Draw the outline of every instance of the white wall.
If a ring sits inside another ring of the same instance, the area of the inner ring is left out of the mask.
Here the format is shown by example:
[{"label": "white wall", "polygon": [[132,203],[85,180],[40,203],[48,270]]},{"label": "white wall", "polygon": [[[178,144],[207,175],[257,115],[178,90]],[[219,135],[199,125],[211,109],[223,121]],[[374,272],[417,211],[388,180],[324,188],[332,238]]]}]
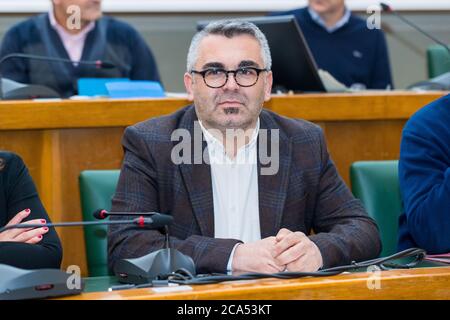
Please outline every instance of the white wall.
[{"label": "white wall", "polygon": [[[304,6],[308,0],[129,0],[125,1],[121,0],[103,0],[103,7],[105,12],[141,12],[139,13],[150,12],[246,12],[271,11],[284,10]],[[433,10],[450,10],[450,0],[384,0],[396,10],[418,10],[422,11]],[[0,13],[41,12],[48,10],[50,0],[0,0]],[[360,11],[365,11],[370,6],[378,4],[379,0],[346,0],[347,4],[350,9]]]}]

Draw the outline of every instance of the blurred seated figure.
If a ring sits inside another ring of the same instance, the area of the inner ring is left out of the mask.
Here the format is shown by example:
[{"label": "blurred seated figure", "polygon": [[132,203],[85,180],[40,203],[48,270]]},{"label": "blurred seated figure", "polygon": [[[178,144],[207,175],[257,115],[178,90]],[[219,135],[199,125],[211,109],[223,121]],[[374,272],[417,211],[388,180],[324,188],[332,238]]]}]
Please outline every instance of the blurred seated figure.
[{"label": "blurred seated figure", "polygon": [[132,80],[145,80],[160,81],[158,70],[152,52],[137,31],[127,23],[102,15],[101,6],[101,0],[52,0],[52,8],[50,12],[32,17],[12,27],[5,35],[0,50],[0,58],[13,53],[22,53],[69,59],[76,61],[84,60],[93,61],[101,60],[113,63],[115,68],[102,69],[89,65],[33,60],[22,58],[11,58],[7,60],[0,66],[2,77],[23,83],[44,85],[53,89],[63,97],[68,97],[77,94],[77,78],[128,78]]},{"label": "blurred seated figure", "polygon": [[385,37],[381,29],[369,29],[365,20],[353,15],[345,5],[345,0],[309,0],[308,7],[289,11],[272,13],[270,15],[294,15],[302,31],[319,68],[327,71],[340,82],[349,87],[360,89],[383,89],[392,88],[391,72]]},{"label": "blurred seated figure", "polygon": [[420,110],[410,118],[403,130],[400,152],[399,171],[400,186],[403,200],[405,213],[400,216],[399,227],[399,251],[412,247],[419,247],[431,254],[445,253],[450,252],[450,94],[431,103]]}]

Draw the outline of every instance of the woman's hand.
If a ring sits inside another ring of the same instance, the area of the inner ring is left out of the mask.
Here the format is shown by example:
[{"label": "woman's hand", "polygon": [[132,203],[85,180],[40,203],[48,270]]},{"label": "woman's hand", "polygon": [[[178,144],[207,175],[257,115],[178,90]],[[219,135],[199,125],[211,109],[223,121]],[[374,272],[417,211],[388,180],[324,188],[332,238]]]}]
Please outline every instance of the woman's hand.
[{"label": "woman's hand", "polygon": [[[49,229],[46,227],[39,228],[11,229],[0,233],[0,242],[19,242],[31,244],[35,244],[39,242],[43,239],[43,235],[48,232]],[[30,209],[26,209],[21,211],[8,222],[7,226],[21,223],[23,219],[24,219],[30,215],[31,211]],[[41,219],[36,219],[34,220],[27,221],[23,224],[45,224],[47,220]]]}]

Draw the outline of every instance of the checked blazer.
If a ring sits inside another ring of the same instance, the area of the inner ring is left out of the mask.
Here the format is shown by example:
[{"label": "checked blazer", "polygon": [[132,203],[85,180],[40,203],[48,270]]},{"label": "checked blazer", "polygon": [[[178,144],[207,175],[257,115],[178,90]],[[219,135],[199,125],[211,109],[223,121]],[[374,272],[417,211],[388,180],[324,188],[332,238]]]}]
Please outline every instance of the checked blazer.
[{"label": "checked blazer", "polygon": [[[378,257],[381,247],[377,225],[367,215],[359,200],[355,199],[339,175],[328,153],[323,133],[320,127],[307,121],[286,118],[264,109],[260,115],[260,129],[278,130],[279,168],[275,175],[262,175],[261,170],[264,166],[258,157],[258,181],[260,226],[262,238],[273,236],[282,228],[305,233],[318,247],[321,252],[325,268]],[[177,129],[186,129],[194,140],[194,123],[197,119],[194,105],[189,105],[170,115],[147,120],[127,128],[122,141],[125,154],[117,189],[112,202],[112,211],[139,212],[154,211],[172,215],[174,220],[170,227],[171,244],[175,248],[192,257],[199,273],[225,272],[233,247],[241,241],[235,239],[214,239],[214,211],[210,164],[192,159],[192,163],[175,164],[171,157],[172,150],[179,141],[171,141],[171,133]],[[164,247],[164,235],[158,230],[135,230],[126,226],[110,226],[108,236],[109,268],[119,259],[139,257]],[[203,150],[208,146],[204,140],[200,145]],[[268,134],[268,145],[271,146],[271,134]],[[195,157],[194,146],[191,151]]]}]

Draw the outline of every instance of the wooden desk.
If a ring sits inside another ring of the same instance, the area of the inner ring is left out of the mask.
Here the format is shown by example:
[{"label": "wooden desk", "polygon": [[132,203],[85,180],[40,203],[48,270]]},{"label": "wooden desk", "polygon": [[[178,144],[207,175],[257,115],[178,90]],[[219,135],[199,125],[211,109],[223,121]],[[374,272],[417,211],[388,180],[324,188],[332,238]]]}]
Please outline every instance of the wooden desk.
[{"label": "wooden desk", "polygon": [[450,267],[438,267],[436,268],[421,268],[417,269],[384,271],[379,273],[379,283],[375,282],[375,273],[365,272],[339,275],[330,277],[316,278],[308,278],[288,280],[268,279],[237,282],[230,282],[211,285],[200,285],[192,286],[191,290],[166,293],[155,293],[151,288],[135,289],[107,292],[92,292],[79,295],[66,297],[61,299],[82,300],[106,299],[117,300],[185,300],[208,299],[236,299],[259,300],[269,299],[273,300],[304,299],[342,299],[346,300],[373,299],[450,299]]},{"label": "wooden desk", "polygon": [[[81,213],[78,186],[79,171],[90,169],[120,169],[123,153],[120,141],[125,127],[148,118],[170,113],[189,103],[188,100],[167,98],[146,100],[109,100],[75,101],[70,100],[49,102],[25,101],[0,101],[0,149],[13,151],[21,155],[28,166],[40,193],[42,199],[53,221],[72,221],[81,220]],[[406,120],[421,107],[445,94],[445,92],[436,92],[420,94],[408,92],[385,92],[381,93],[337,94],[314,94],[274,97],[265,107],[285,116],[305,119],[319,124],[324,130],[330,152],[343,179],[348,183],[348,171],[351,163],[358,160],[398,159],[401,130]],[[86,276],[85,248],[82,228],[69,230],[60,228],[58,232],[62,240],[64,251],[63,267],[74,264],[79,266]]]}]

